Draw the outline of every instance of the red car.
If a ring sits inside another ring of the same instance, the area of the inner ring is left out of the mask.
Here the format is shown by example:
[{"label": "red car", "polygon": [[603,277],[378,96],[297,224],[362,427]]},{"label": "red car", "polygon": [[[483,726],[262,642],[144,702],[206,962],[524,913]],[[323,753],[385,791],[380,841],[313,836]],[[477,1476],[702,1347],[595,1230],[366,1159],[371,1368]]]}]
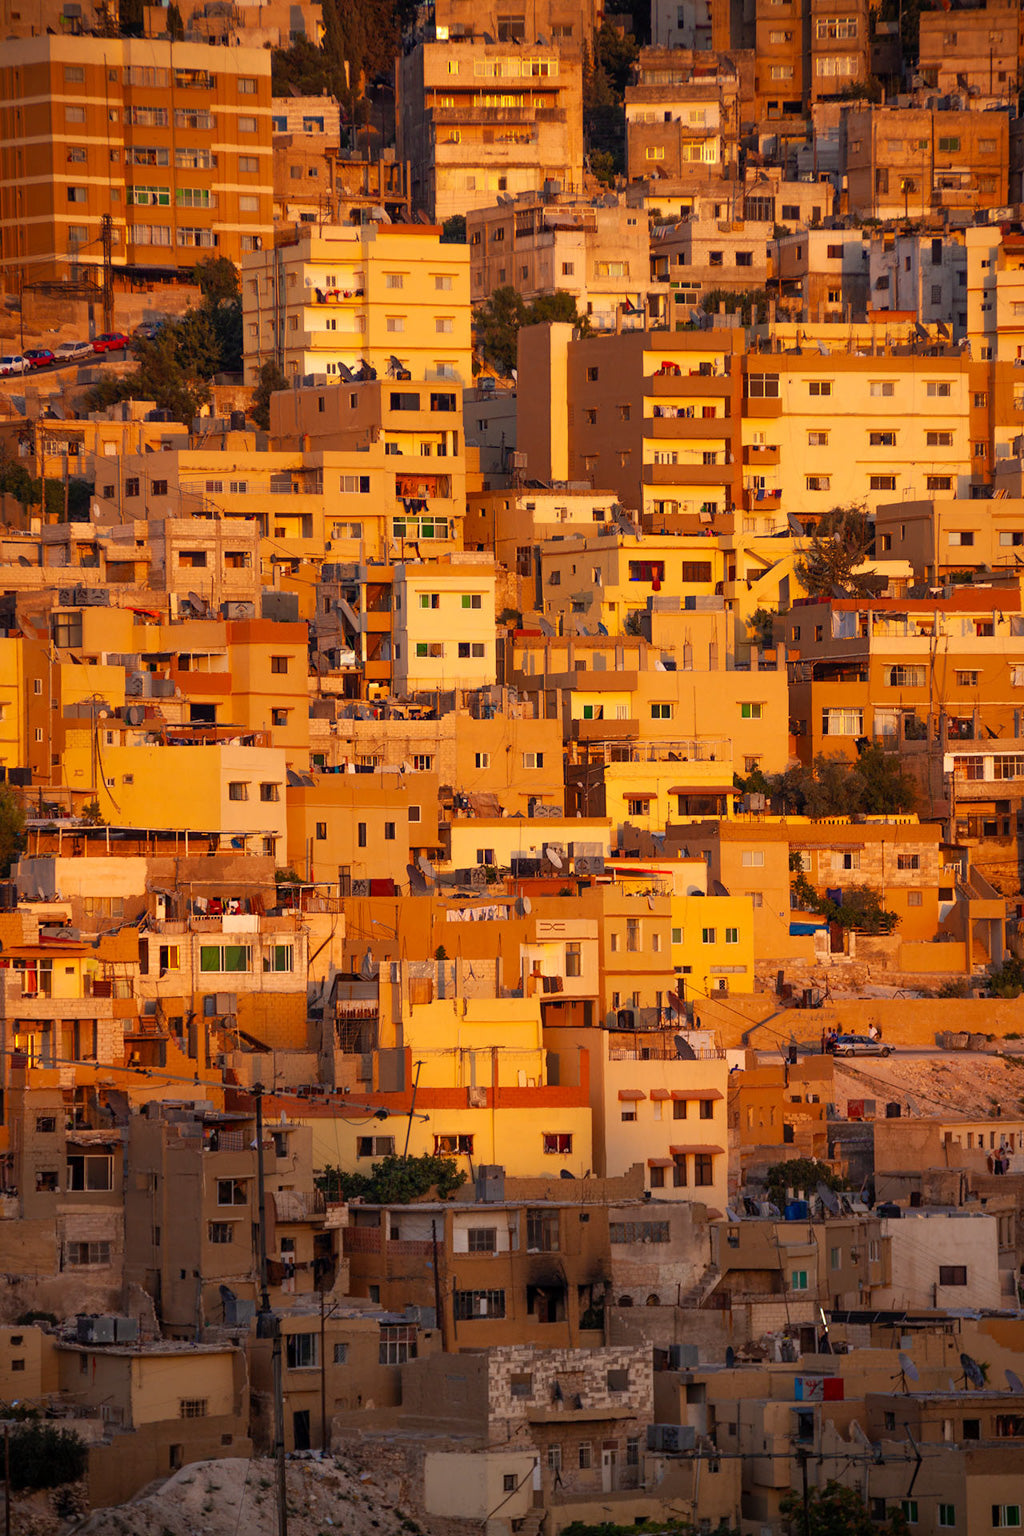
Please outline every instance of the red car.
[{"label": "red car", "polygon": [[95,338],[93,342],[93,351],[98,354],[125,349],[130,345],[129,338],[121,333],[103,333]]},{"label": "red car", "polygon": [[55,362],[55,356],[51,349],[37,348],[26,351],[23,355],[31,369],[41,369]]}]

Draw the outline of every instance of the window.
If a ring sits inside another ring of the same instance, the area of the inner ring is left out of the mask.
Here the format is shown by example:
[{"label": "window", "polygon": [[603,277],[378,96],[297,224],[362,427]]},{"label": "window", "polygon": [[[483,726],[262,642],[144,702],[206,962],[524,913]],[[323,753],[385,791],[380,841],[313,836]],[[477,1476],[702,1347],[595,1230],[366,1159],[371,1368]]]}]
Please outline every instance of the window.
[{"label": "window", "polygon": [[487,1317],[504,1318],[506,1314],[504,1290],[456,1290],[453,1295],[455,1321],[464,1321]]},{"label": "window", "polygon": [[208,1237],[211,1244],[222,1245],[229,1244],[233,1241],[235,1224],[231,1222],[216,1221],[208,1223]]},{"label": "window", "polygon": [[764,867],[765,859],[764,850],[752,849],[746,849],[742,851],[741,860],[742,867],[747,868],[757,868]]},{"label": "window", "polygon": [[725,927],[725,944],[739,944],[739,929],[736,927]]},{"label": "window", "polygon": [[52,1134],[56,1132],[56,1118],[52,1116],[36,1116],[36,1132],[39,1134]]},{"label": "window", "polygon": [[[994,1528],[1021,1528],[1021,1509],[1019,1505],[1014,1504],[992,1505],[992,1524]],[[966,1420],[965,1422],[965,1439],[966,1437]]]},{"label": "window", "polygon": [[889,430],[871,431],[869,434],[869,445],[873,447],[884,446],[895,446],[896,442],[896,436],[895,431]]},{"label": "window", "polygon": [[937,1523],[940,1528],[950,1528],[955,1527],[957,1522],[955,1505],[941,1502],[938,1506],[938,1516]]},{"label": "window", "polygon": [[263,958],[263,973],[291,973],[294,969],[294,950],[292,944],[277,944],[269,947],[265,952]]},{"label": "window", "polygon": [[78,106],[65,106],[64,112],[65,118],[65,123],[70,124],[85,123],[85,111],[84,107]]},{"label": "window", "polygon": [[810,475],[805,477],[805,488],[809,491],[830,491],[830,476],[826,475]]},{"label": "window", "polygon": [[545,1155],[569,1155],[572,1151],[572,1133],[542,1133],[542,1150]]},{"label": "window", "polygon": [[384,826],[384,840],[388,841],[392,841],[396,839],[396,823],[391,821],[385,821]]},{"label": "window", "polygon": [[523,754],[523,765],[524,769],[541,769],[544,765],[544,752],[528,752]]},{"label": "window", "polygon": [[763,717],[763,704],[759,702],[742,702],[740,706],[741,710],[741,719],[748,720],[761,720]]},{"label": "window", "polygon": [[748,398],[780,398],[779,374],[748,374],[747,383],[747,392]]},{"label": "window", "polygon": [[344,1365],[348,1363],[348,1343],[335,1343],[333,1347],[333,1363],[336,1365]]},{"label": "window", "polygon": [[578,1447],[578,1464],[580,1470],[589,1470],[592,1466],[592,1444],[589,1442],[581,1442]]},{"label": "window", "polygon": [[869,479],[869,486],[872,491],[895,491],[896,487],[896,475],[885,474],[883,475],[872,475]]},{"label": "window", "polygon": [[948,534],[948,542],[951,547],[973,547],[975,540],[974,530],[951,530]]},{"label": "window", "polygon": [[315,1333],[290,1333],[286,1335],[286,1363],[289,1370],[319,1368],[319,1336]]},{"label": "window", "polygon": [[897,853],[897,870],[913,870],[915,871],[920,869],[920,855],[915,853]]},{"label": "window", "polygon": [[967,1285],[967,1267],[959,1265],[939,1265],[939,1286],[945,1286],[958,1287]]},{"label": "window", "polygon": [[359,1136],[357,1140],[356,1158],[384,1157],[393,1155],[395,1150],[395,1136]]},{"label": "window", "polygon": [[281,655],[274,655],[270,657],[271,665],[271,674],[287,674],[289,670],[290,657]]},{"label": "window", "polygon": [[872,397],[892,397],[894,394],[894,385],[893,381],[872,381],[869,386],[869,392]]},{"label": "window", "polygon": [[810,380],[808,387],[810,396],[815,397],[828,397],[832,395],[833,391],[833,386],[832,381],[822,380]]},{"label": "window", "polygon": [[908,1524],[918,1524],[918,1500],[910,1498],[903,1498],[900,1507]]},{"label": "window", "polygon": [[717,936],[715,927],[704,927],[702,930],[702,943],[705,945],[715,945]]},{"label": "window", "polygon": [[315,834],[316,840],[326,840],[328,835],[327,823],[319,821],[315,823]]},{"label": "window", "polygon": [[473,1156],[474,1138],[472,1133],[465,1133],[459,1134],[434,1134],[434,1155],[447,1156],[462,1155]]},{"label": "window", "polygon": [[245,945],[236,944],[200,945],[200,971],[205,972],[217,973],[236,972],[248,972],[251,968],[251,948]]},{"label": "window", "polygon": [[67,1160],[67,1189],[77,1191],[110,1191],[113,1187],[113,1158],[106,1154],[82,1154],[69,1156]]},{"label": "window", "polygon": [[829,440],[829,431],[815,430],[808,432],[808,446],[816,446],[827,447]]},{"label": "window", "polygon": [[233,1178],[217,1179],[217,1206],[244,1206],[248,1204],[248,1180]]},{"label": "window", "polygon": [[400,1324],[398,1325],[381,1325],[379,1341],[378,1360],[379,1365],[400,1365],[417,1357],[417,1332],[415,1324]]},{"label": "window", "polygon": [[[959,136],[940,136],[938,139],[938,153],[943,154],[948,154],[960,152],[961,141]],[[955,32],[952,36],[954,47],[956,42],[956,35]]]},{"label": "window", "polygon": [[795,1291],[804,1290],[808,1289],[808,1279],[807,1272],[803,1270],[793,1270],[790,1276],[790,1283],[791,1289]]},{"label": "window", "polygon": [[493,1227],[472,1227],[467,1232],[467,1244],[469,1253],[478,1253],[494,1254],[497,1250],[497,1229]]},{"label": "window", "polygon": [[668,703],[655,703],[650,706],[650,711],[652,720],[670,720],[672,717],[672,705]]},{"label": "window", "polygon": [[109,1266],[111,1259],[111,1243],[108,1241],[80,1242],[68,1242],[66,1250],[66,1262],[68,1267]]},{"label": "window", "polygon": [[895,665],[884,670],[884,682],[891,687],[923,687],[926,683],[926,668],[922,666],[905,666]]},{"label": "window", "polygon": [[928,381],[926,384],[926,396],[930,398],[949,398],[951,395],[951,383],[947,381]]},{"label": "window", "polygon": [[955,672],[955,682],[958,687],[976,688],[978,686],[980,673],[976,670],[963,670],[957,669]]},{"label": "window", "polygon": [[271,782],[261,782],[260,787],[260,801],[264,803],[271,803],[280,801],[280,787],[277,783]]},{"label": "window", "polygon": [[485,752],[479,752],[475,754],[475,767],[478,769],[488,769],[490,766],[490,754]]},{"label": "window", "polygon": [[863,710],[852,708],[822,708],[822,734],[832,735],[863,736]]}]

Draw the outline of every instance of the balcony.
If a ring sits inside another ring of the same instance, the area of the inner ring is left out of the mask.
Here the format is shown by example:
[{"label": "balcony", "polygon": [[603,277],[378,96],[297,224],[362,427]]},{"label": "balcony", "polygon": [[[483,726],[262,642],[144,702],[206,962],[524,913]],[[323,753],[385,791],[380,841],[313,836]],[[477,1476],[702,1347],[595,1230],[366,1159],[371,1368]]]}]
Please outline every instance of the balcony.
[{"label": "balcony", "polygon": [[645,485],[694,486],[721,486],[732,485],[734,478],[734,467],[731,461],[709,465],[692,463],[672,464],[644,464],[642,481]]},{"label": "balcony", "polygon": [[[698,372],[686,373],[653,374],[644,380],[644,394],[656,398],[686,396],[711,397],[723,398],[731,394],[733,386],[732,377],[725,373],[707,375]],[[772,402],[781,408],[781,400]]]},{"label": "balcony", "polygon": [[780,448],[776,445],[744,445],[743,450],[743,462],[745,466],[761,468],[762,467],[777,466],[780,462]]},{"label": "balcony", "polygon": [[639,723],[634,717],[624,720],[599,718],[576,720],[571,721],[571,739],[581,742],[624,740],[639,735]]},{"label": "balcony", "polygon": [[759,398],[748,398],[744,403],[746,417],[752,419],[777,418],[782,415],[782,401],[780,397]]},{"label": "balcony", "polygon": [[698,416],[680,416],[673,417],[654,417],[646,423],[645,436],[658,440],[698,440],[717,439],[723,442],[732,436],[732,421],[728,415],[717,415],[708,417]]}]

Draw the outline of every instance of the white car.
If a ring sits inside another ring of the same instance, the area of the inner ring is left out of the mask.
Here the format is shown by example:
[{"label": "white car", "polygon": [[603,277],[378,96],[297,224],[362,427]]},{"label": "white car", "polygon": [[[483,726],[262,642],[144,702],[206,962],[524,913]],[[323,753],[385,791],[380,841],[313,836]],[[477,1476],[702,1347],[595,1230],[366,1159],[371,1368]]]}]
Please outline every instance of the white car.
[{"label": "white car", "polygon": [[55,351],[55,360],[58,364],[93,357],[93,347],[90,341],[71,341],[60,344]]},{"label": "white car", "polygon": [[13,354],[0,356],[0,376],[23,374],[28,371],[29,366],[23,355]]}]

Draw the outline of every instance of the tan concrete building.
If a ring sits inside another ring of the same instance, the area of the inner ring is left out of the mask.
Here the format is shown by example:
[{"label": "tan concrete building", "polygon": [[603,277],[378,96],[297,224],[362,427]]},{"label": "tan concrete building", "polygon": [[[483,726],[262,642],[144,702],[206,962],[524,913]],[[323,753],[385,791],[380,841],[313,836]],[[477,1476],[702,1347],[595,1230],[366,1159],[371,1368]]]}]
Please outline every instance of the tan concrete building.
[{"label": "tan concrete building", "polygon": [[420,41],[399,59],[396,69],[398,157],[410,161],[412,205],[437,221],[494,203],[496,195],[540,191],[551,181],[563,192],[578,192],[583,185],[582,80],[580,60],[561,54],[555,43],[530,43],[527,53],[519,43],[480,41]]},{"label": "tan concrete building", "polygon": [[103,261],[102,220],[109,218],[112,263],[129,272],[187,270],[214,254],[239,262],[269,238],[272,222],[270,61],[267,51],[237,48],[215,54],[199,44],[48,36],[7,43],[0,78],[0,275],[10,288],[25,280],[67,280],[90,272],[95,282]]},{"label": "tan concrete building", "polygon": [[870,34],[867,4],[859,0],[838,7],[827,0],[793,0],[782,5],[760,0],[756,7],[756,85],[759,115],[771,120],[801,115],[816,101],[842,95],[850,86],[866,80],[870,72]]},{"label": "tan concrete building", "polygon": [[594,32],[602,24],[604,7],[600,0],[547,0],[525,0],[512,11],[505,6],[504,1],[489,0],[482,6],[474,0],[436,0],[433,12],[434,30],[438,41],[481,38],[487,34],[503,43],[531,44],[543,39],[555,42],[560,52],[577,56],[592,40]]},{"label": "tan concrete building", "polygon": [[653,176],[691,182],[696,188],[717,177],[736,174],[744,83],[738,62],[728,55],[710,55],[702,59],[653,48],[642,51],[635,67],[635,82],[626,88],[627,175],[631,181]]},{"label": "tan concrete building", "polygon": [[593,329],[614,329],[619,306],[638,307],[648,284],[648,227],[642,212],[611,196],[594,201],[549,194],[526,193],[468,213],[467,238],[470,249],[470,288],[473,304],[479,304],[498,287],[513,286],[527,303],[541,296],[563,291],[572,295],[579,313],[587,316]]},{"label": "tan concrete building", "polygon": [[924,13],[920,28],[917,71],[927,87],[945,94],[969,94],[978,105],[1011,105],[1019,84],[1021,60],[1024,56],[1024,28],[1020,6],[1013,0],[989,0],[976,8],[958,10],[955,15],[938,10]]},{"label": "tan concrete building", "polygon": [[966,230],[966,284],[967,334],[974,354],[981,359],[1010,363],[1018,368],[1024,360],[1024,240],[1019,227],[992,225]]},{"label": "tan concrete building", "polygon": [[845,109],[841,126],[840,164],[845,183],[844,206],[855,217],[889,219],[911,216],[917,218],[947,210],[974,210],[1000,207],[1007,202],[1009,125],[1006,113],[875,106],[861,103]]},{"label": "tan concrete building", "polygon": [[[873,312],[888,310],[913,314],[922,324],[946,326],[956,340],[967,333],[969,298],[968,282],[969,248],[967,243],[974,231],[946,230],[936,225],[931,231],[918,234],[899,234],[889,231],[871,233],[868,257],[869,301]],[[987,354],[979,348],[973,355],[983,360]],[[989,233],[985,226],[979,226],[977,233],[984,235]]]},{"label": "tan concrete building", "polygon": [[263,361],[274,360],[289,380],[318,374],[337,384],[353,375],[469,382],[470,366],[469,255],[466,246],[442,243],[436,227],[372,222],[359,225],[300,226],[275,237],[274,248],[262,251],[243,263],[242,290],[246,381],[254,384]]}]

